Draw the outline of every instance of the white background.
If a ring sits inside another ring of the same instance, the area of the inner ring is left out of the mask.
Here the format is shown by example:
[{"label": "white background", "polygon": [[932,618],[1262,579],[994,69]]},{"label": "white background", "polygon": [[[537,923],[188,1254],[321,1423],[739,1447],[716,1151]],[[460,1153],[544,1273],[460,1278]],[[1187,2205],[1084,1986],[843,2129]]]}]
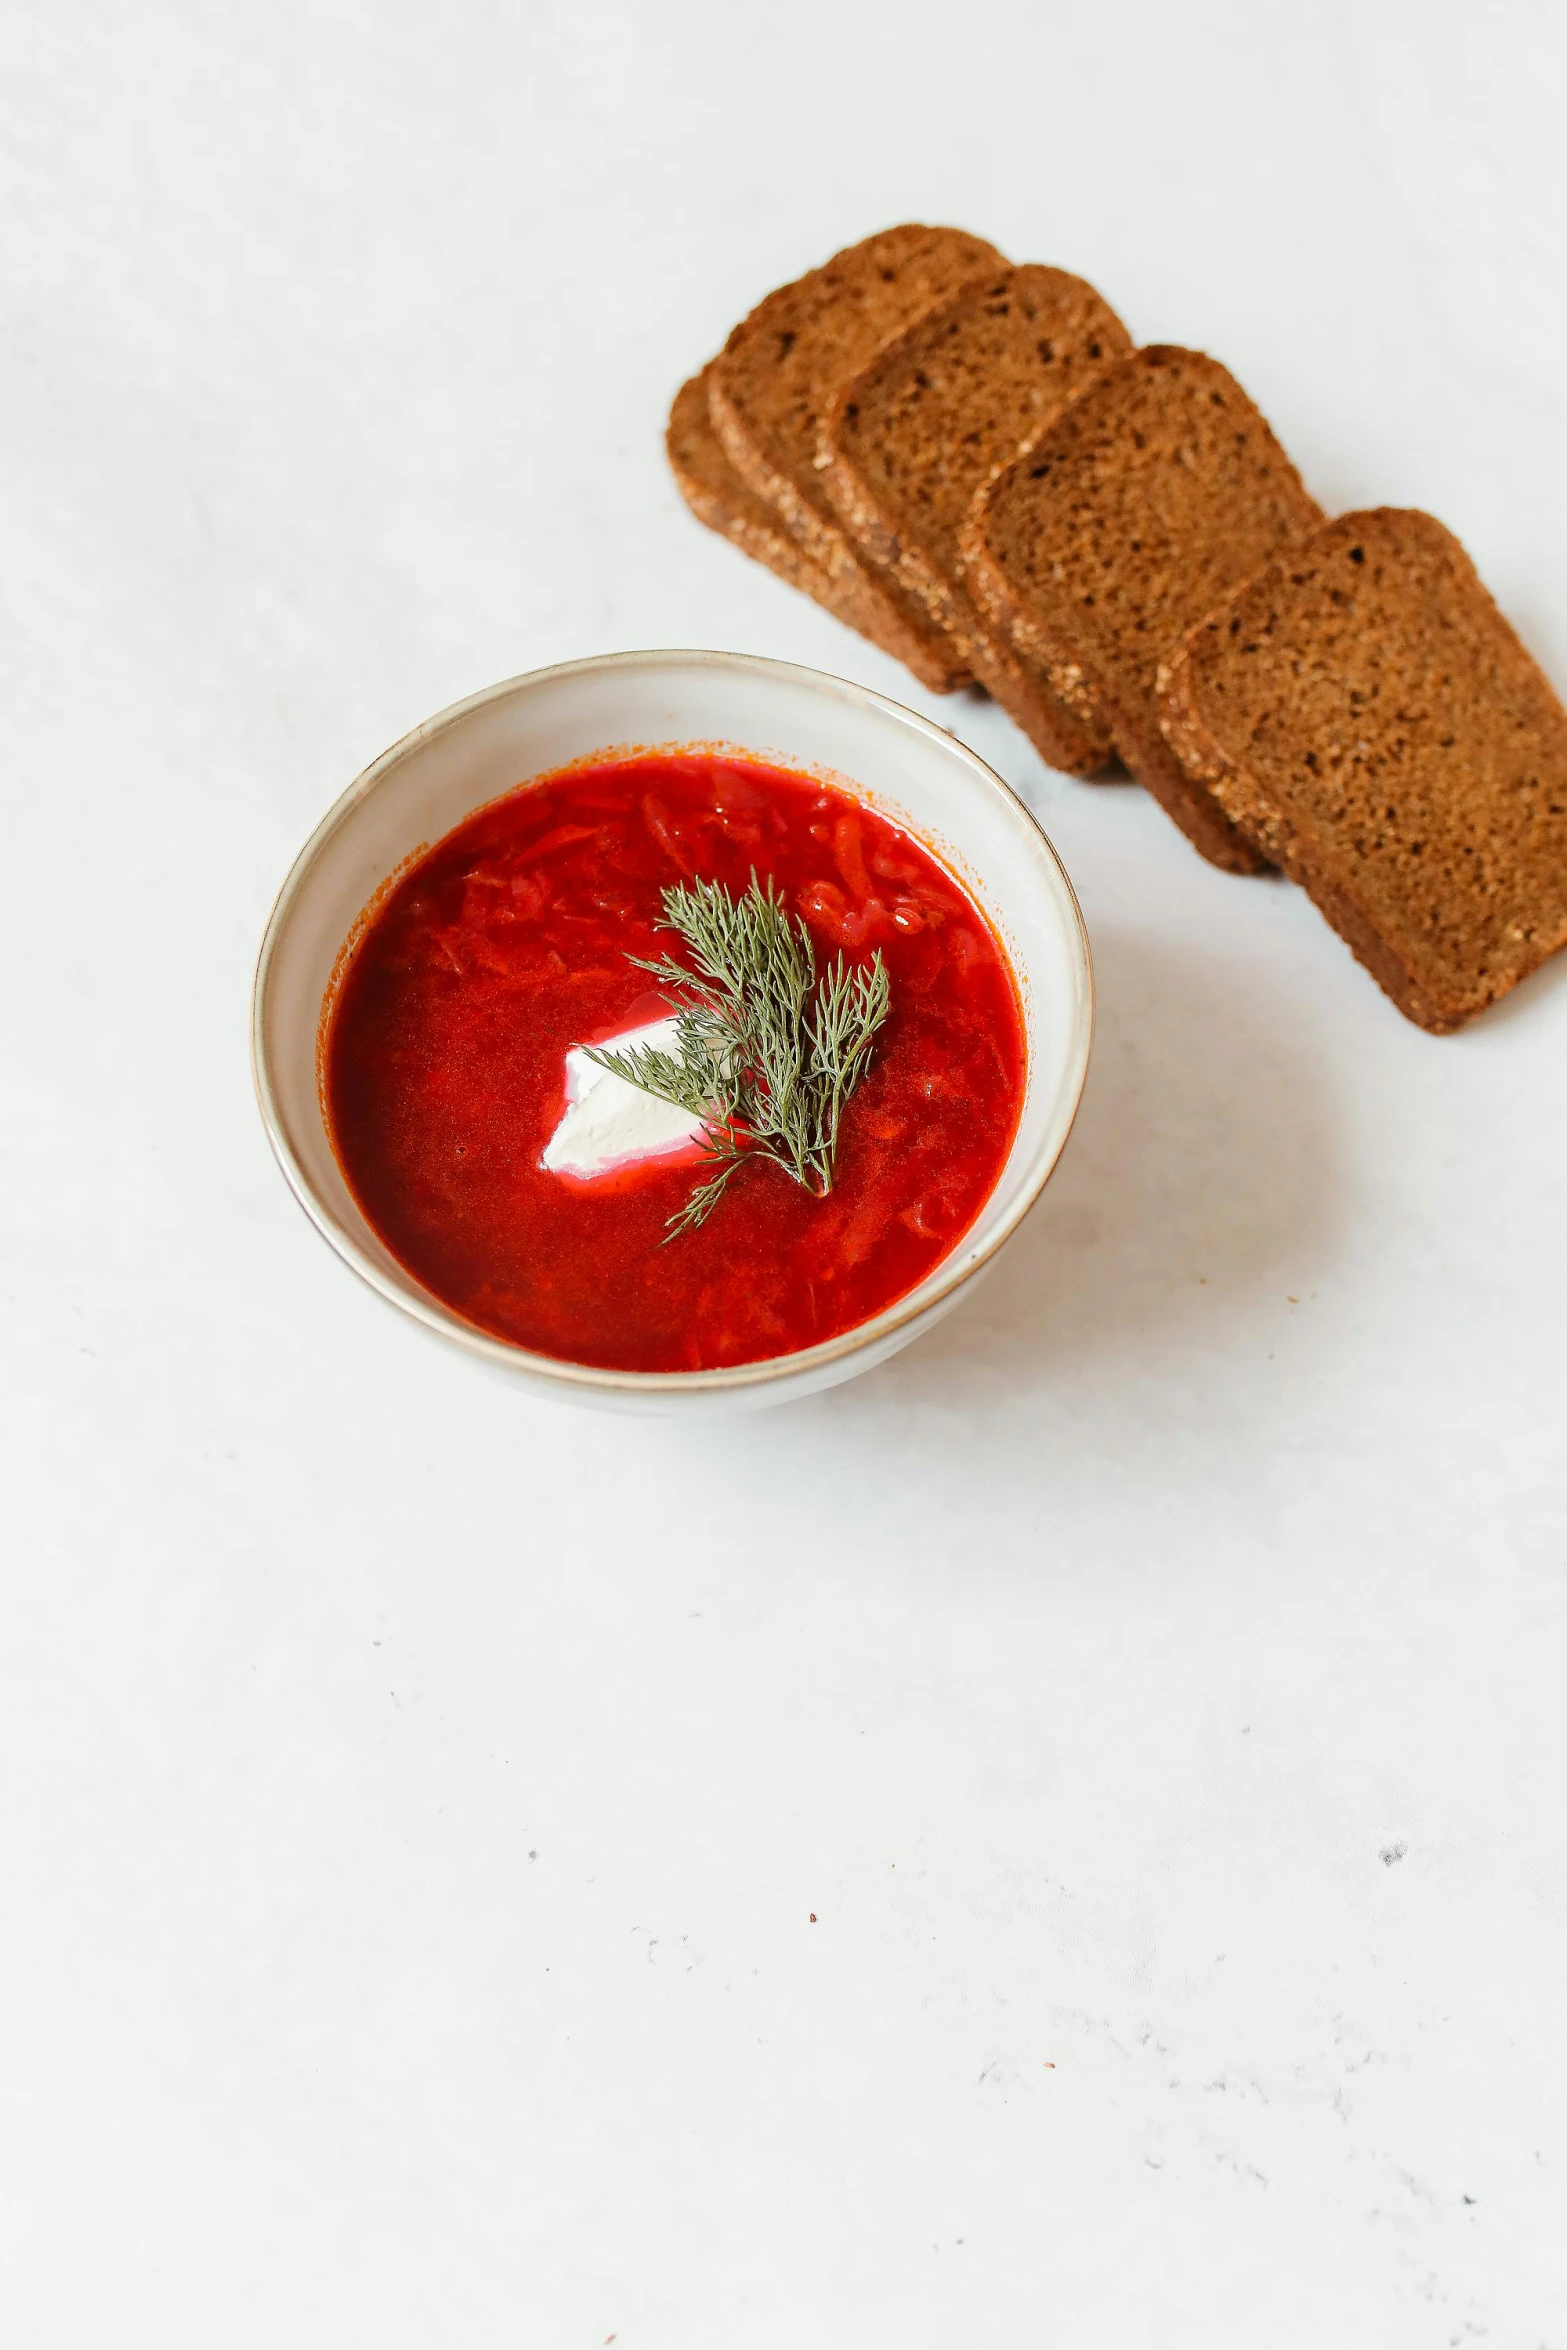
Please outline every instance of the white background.
[{"label": "white background", "polygon": [[[771,284],[901,217],[950,220],[1095,279],[1138,336],[1206,346],[1241,376],[1325,503],[1418,502],[1456,526],[1528,643],[1567,685],[1566,15],[1548,0],[1258,0],[635,6],[28,0],[8,13],[0,286],[4,1499],[0,1616],[0,2335],[9,2350],[598,2350],[1323,2345],[1554,2350],[1567,2339],[1567,1710],[1564,1695],[1567,964],[1453,1041],[1405,1025],[1295,891],[1206,869],[1143,794],[1052,777],[992,708],[941,702],[688,519],[661,463],[673,389]],[[321,810],[392,737],[474,687],[557,658],[651,642],[760,649],[864,678],[954,724],[1040,811],[1080,889],[1098,958],[1102,1024],[1080,1127],[1048,1196],[993,1283],[922,1346],[836,1396],[729,1426],[662,1429],[528,1403],[439,1352],[354,1284],[308,1231],[265,1153],[245,1061],[249,969],[274,888]]]}]

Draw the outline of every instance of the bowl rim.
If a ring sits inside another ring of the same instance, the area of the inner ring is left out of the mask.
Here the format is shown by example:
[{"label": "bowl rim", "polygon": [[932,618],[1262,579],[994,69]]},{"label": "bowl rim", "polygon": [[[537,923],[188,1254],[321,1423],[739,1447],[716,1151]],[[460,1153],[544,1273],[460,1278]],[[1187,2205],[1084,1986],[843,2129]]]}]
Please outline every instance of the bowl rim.
[{"label": "bowl rim", "polygon": [[[1073,885],[1051,840],[1024,801],[986,761],[947,729],[874,689],[808,666],[754,654],[676,647],[637,649],[582,657],[527,671],[478,690],[416,725],[374,759],[326,811],[297,854],[275,898],[258,952],[251,993],[250,1049],[253,1084],[267,1139],[291,1192],[323,1240],[378,1296],[440,1337],[511,1376],[524,1372],[570,1387],[636,1396],[733,1390],[805,1377],[883,1341],[932,1313],[987,1268],[1036,1204],[1070,1136],[1084,1089],[1095,1020],[1095,982],[1087,930]],[[328,844],[397,764],[480,708],[555,679],[616,669],[654,669],[670,663],[792,680],[833,699],[865,708],[933,741],[967,767],[977,785],[1001,805],[1024,847],[1058,887],[1071,918],[1066,928],[1078,985],[1066,1074],[1049,1124],[1016,1198],[980,1251],[965,1255],[961,1241],[920,1285],[870,1319],[809,1349],[697,1372],[633,1372],[577,1363],[516,1346],[469,1323],[430,1292],[405,1293],[386,1276],[322,1199],[296,1155],[272,1080],[266,1001],[269,978],[296,902]]]}]

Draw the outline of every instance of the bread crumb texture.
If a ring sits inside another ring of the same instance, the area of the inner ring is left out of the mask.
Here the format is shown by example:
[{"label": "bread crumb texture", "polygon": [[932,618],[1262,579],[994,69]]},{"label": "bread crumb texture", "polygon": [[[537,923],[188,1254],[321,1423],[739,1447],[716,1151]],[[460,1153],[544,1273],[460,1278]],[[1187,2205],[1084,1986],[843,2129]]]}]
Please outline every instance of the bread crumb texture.
[{"label": "bread crumb texture", "polygon": [[997,466],[1034,438],[1094,376],[1133,347],[1124,325],[1091,285],[1058,269],[1029,264],[973,283],[891,343],[851,382],[833,405],[824,432],[823,451],[858,476],[896,534],[914,537],[933,566],[951,575],[961,568],[957,534],[975,493]]},{"label": "bread crumb texture", "polygon": [[958,662],[943,650],[933,653],[930,632],[919,628],[857,562],[845,562],[830,570],[817,562],[783,524],[775,509],[749,487],[734,469],[712,425],[709,404],[711,365],[683,384],[673,404],[666,433],[666,454],[680,494],[697,519],[904,665],[934,690],[947,691],[962,680]]},{"label": "bread crumb texture", "polygon": [[1264,861],[1202,785],[1173,758],[1160,730],[1156,689],[1160,659],[1179,647],[1186,633],[1285,545],[1311,531],[1323,518],[1259,410],[1225,369],[1205,354],[1168,346],[1149,346],[1099,376],[978,498],[962,541],[969,579],[1020,649],[1043,662],[1064,698],[1108,732],[1123,760],[1211,860],[1237,870],[1256,870]]},{"label": "bread crumb texture", "polygon": [[1085,774],[1105,766],[1109,740],[1064,704],[1037,665],[1025,663],[977,611],[964,586],[958,534],[978,489],[1100,372],[1132,348],[1126,328],[1090,284],[1058,269],[1030,264],[977,278],[903,331],[837,392],[821,424],[816,464],[825,491],[864,556],[889,571],[1052,765]]},{"label": "bread crumb texture", "polygon": [[819,419],[837,387],[906,325],[982,270],[1004,266],[996,247],[962,229],[903,224],[851,246],[765,298],[738,324],[707,373],[707,409],[724,454],[749,490],[771,507],[817,565],[875,620],[864,632],[882,645],[895,634],[910,646],[902,656],[923,686],[946,694],[974,681],[941,633],[896,583],[863,563],[814,473]]},{"label": "bread crumb texture", "polygon": [[976,274],[1005,265],[1002,256],[988,242],[955,229],[906,223],[849,247],[819,268],[768,295],[732,332],[714,369],[713,418],[733,463],[759,488],[776,496],[774,481],[757,479],[762,471],[784,484],[831,527],[831,511],[815,478],[818,425],[833,395],[882,345]]},{"label": "bread crumb texture", "polygon": [[947,691],[973,681],[946,638],[896,581],[866,567],[826,495],[815,464],[820,419],[837,389],[892,337],[975,275],[1006,265],[994,246],[961,230],[905,223],[845,249],[821,267],[770,294],[732,331],[710,374],[709,406],[714,428],[732,466],[755,494],[771,505],[821,568],[888,608],[920,651],[909,664],[922,683]]},{"label": "bread crumb texture", "polygon": [[1448,1032],[1496,1000],[1567,942],[1567,711],[1494,603],[1457,538],[1428,514],[1387,508],[1343,515],[1279,559],[1192,632],[1160,684],[1166,734],[1191,774],[1205,782],[1252,839],[1301,883],[1402,1010],[1426,1028]]}]

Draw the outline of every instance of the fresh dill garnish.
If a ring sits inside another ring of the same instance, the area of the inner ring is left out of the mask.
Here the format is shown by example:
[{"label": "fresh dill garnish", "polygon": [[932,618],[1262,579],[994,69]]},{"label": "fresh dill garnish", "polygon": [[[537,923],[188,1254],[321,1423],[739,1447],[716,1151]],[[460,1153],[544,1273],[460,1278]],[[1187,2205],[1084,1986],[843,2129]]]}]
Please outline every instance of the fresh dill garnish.
[{"label": "fresh dill garnish", "polygon": [[869,1067],[872,1043],[889,1010],[889,981],[879,949],[868,964],[849,969],[842,954],[818,979],[811,935],[801,919],[786,912],[769,879],[764,891],[755,873],[739,900],[716,880],[665,889],[662,927],[678,934],[692,954],[695,970],[670,957],[627,959],[653,977],[677,1009],[674,1050],[588,1048],[589,1058],[629,1083],[704,1120],[704,1150],[716,1168],[669,1220],[668,1240],[703,1224],[746,1159],[771,1158],[818,1198],[832,1190],[842,1108]]}]

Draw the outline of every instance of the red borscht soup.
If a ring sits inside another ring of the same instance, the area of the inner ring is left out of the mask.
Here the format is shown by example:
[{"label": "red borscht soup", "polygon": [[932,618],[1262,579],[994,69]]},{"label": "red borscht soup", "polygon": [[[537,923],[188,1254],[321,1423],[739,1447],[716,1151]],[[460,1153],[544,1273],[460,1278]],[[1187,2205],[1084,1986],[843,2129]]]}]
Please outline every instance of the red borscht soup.
[{"label": "red borscht soup", "polygon": [[[324,1081],[333,1144],[356,1201],[389,1250],[434,1296],[478,1328],[526,1349],[596,1367],[648,1373],[701,1371],[806,1349],[863,1323],[918,1285],[971,1226],[1003,1170],[1021,1112],[1027,1055],[1015,980],[993,931],[961,886],[918,841],[838,787],[757,763],[698,752],[636,756],[564,771],[492,803],[411,864],[366,918],[326,1010]],[[614,1044],[675,1008],[629,957],[690,959],[664,922],[668,890],[718,882],[738,900],[755,874],[808,929],[820,972],[842,955],[851,973],[882,955],[889,1003],[863,1078],[844,1102],[831,1190],[821,1198],[768,1158],[741,1164],[705,1222],[671,1235],[671,1222],[710,1169],[700,1136],[665,1135],[654,1147],[589,1137],[587,1160],[560,1144],[573,1091],[598,1076],[578,1048]]]}]

